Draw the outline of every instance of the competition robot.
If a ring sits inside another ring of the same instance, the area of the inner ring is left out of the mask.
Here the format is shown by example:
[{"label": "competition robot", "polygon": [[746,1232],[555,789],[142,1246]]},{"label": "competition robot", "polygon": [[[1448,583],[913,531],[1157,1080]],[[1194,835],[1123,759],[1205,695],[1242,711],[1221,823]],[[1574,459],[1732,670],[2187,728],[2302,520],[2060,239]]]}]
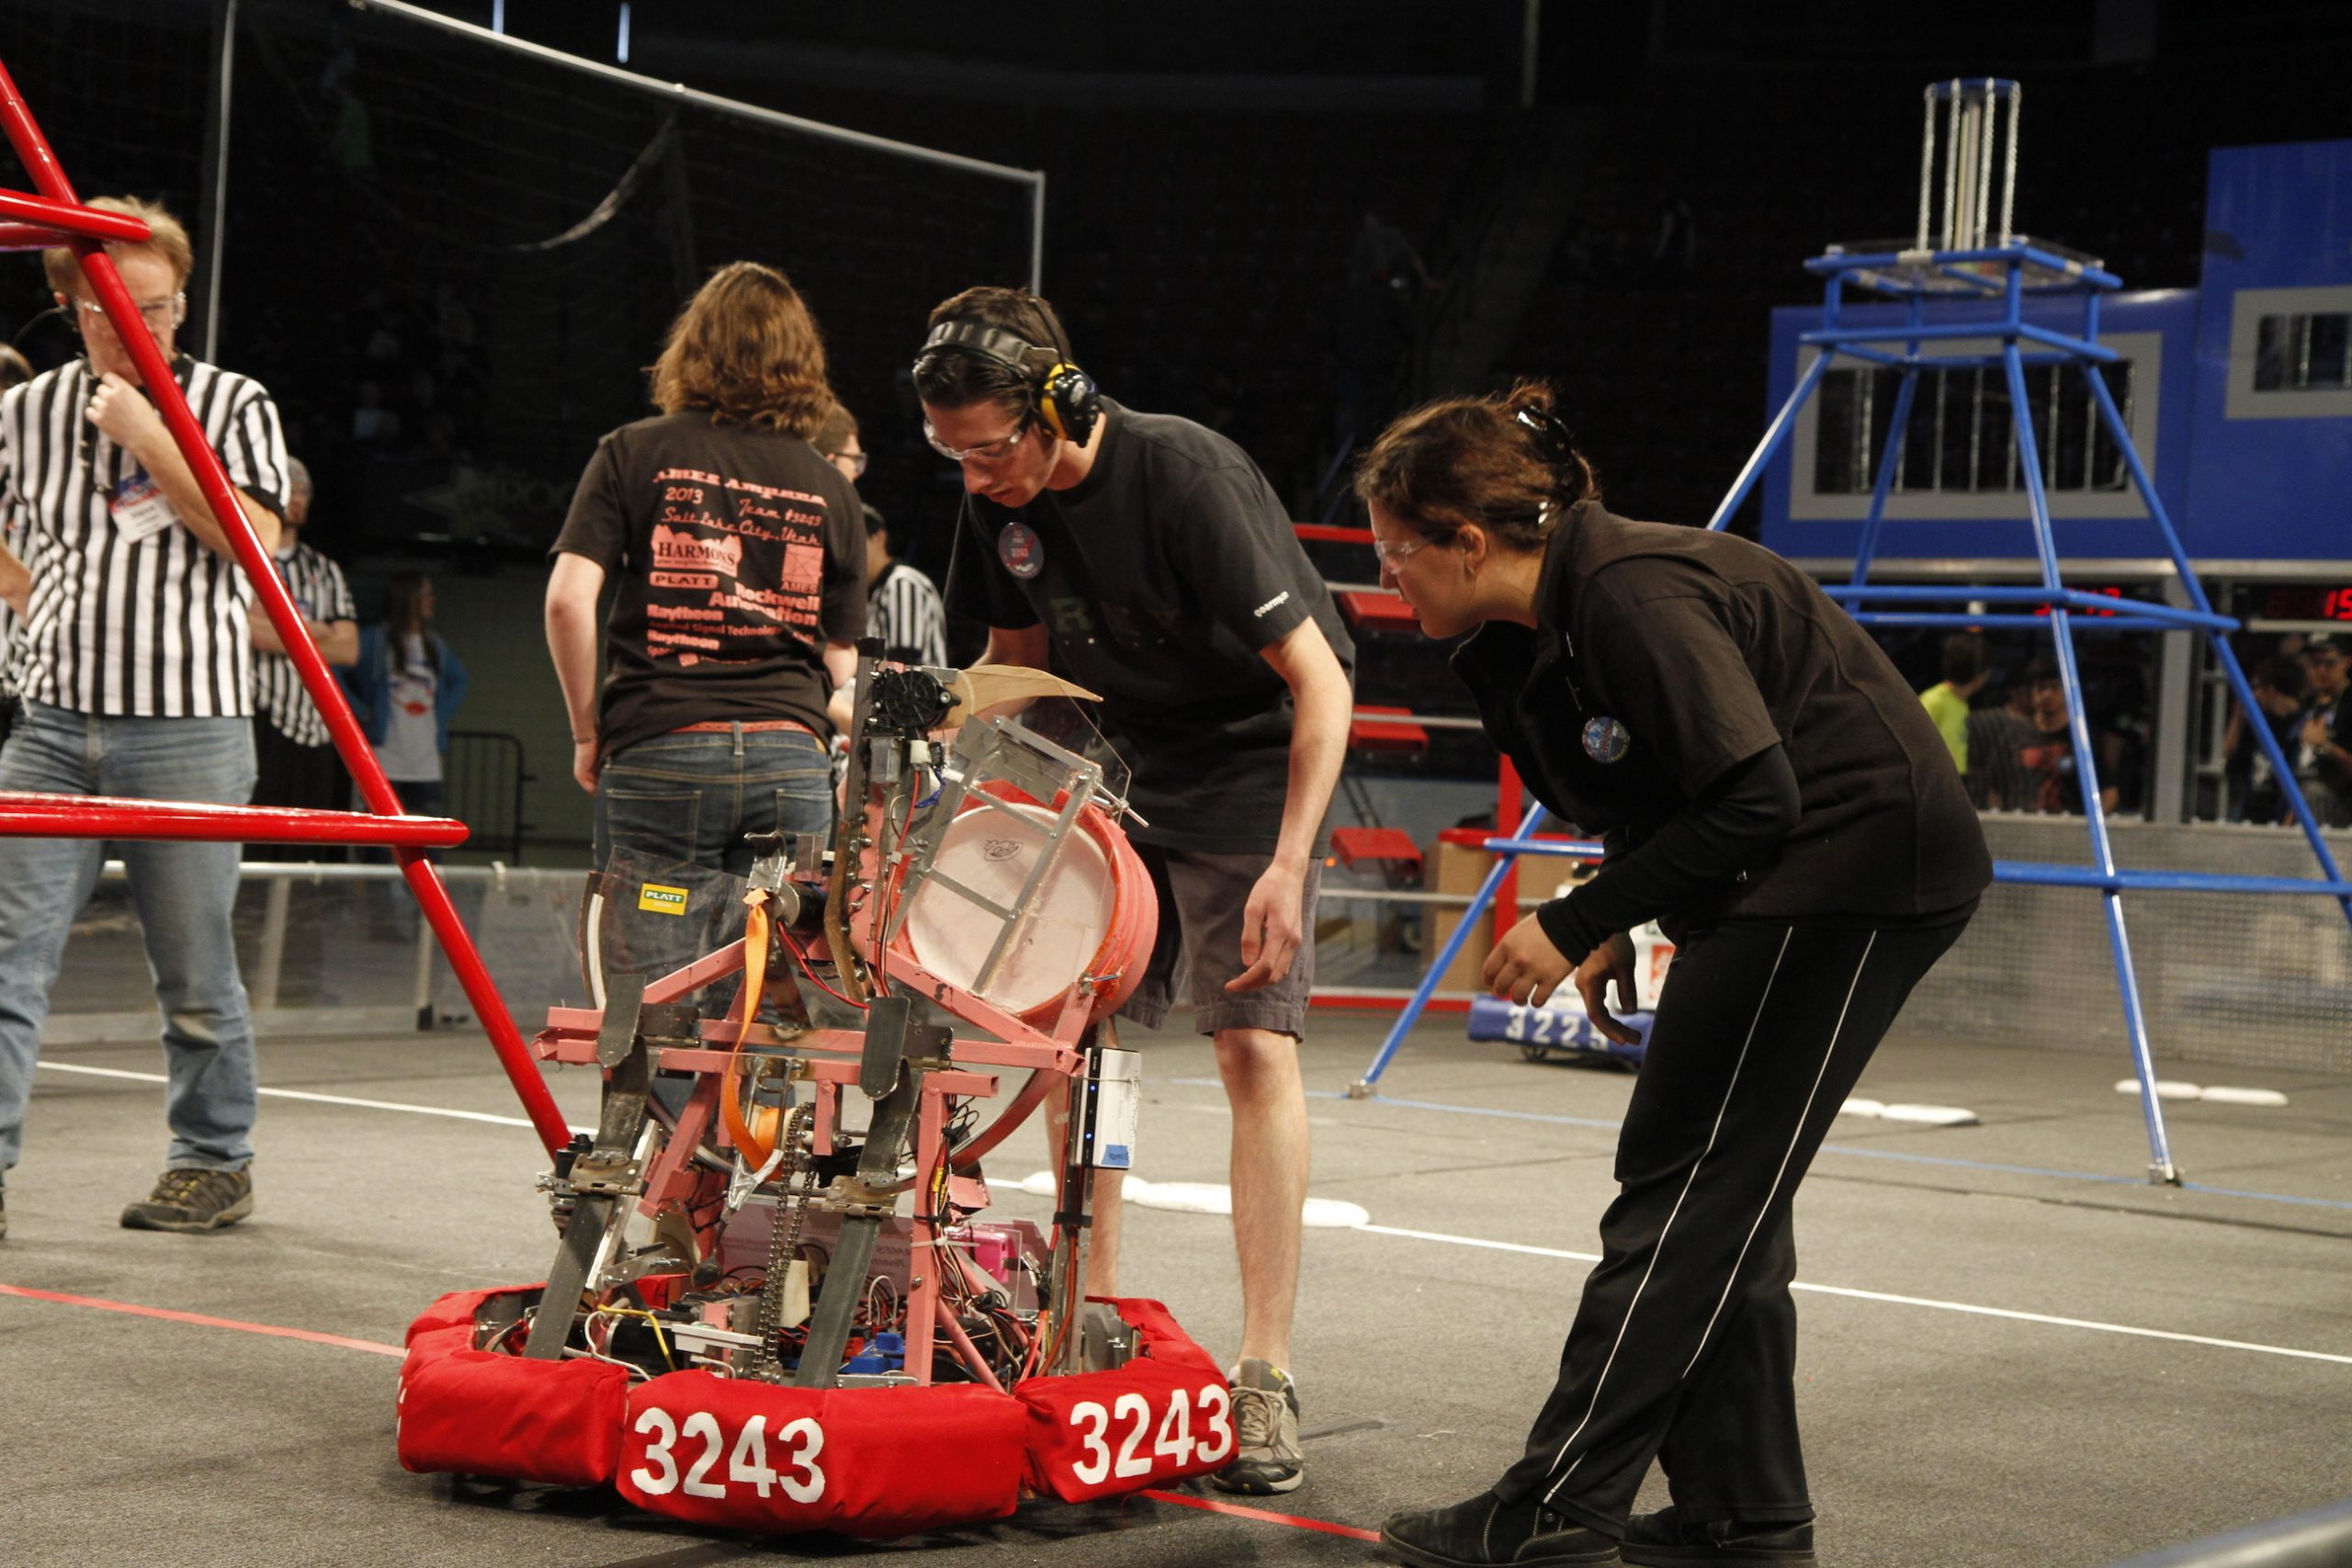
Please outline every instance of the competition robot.
[{"label": "competition robot", "polygon": [[[415,1322],[402,1379],[400,1454],[408,1468],[616,1487],[634,1505],[702,1525],[879,1536],[1007,1516],[1025,1492],[1082,1501],[1216,1470],[1235,1442],[1224,1374],[1156,1303],[1085,1296],[1093,1173],[1129,1164],[1138,1087],[1135,1054],[1096,1043],[1096,1030],[1143,976],[1158,919],[1149,881],[1120,829],[1126,776],[1069,698],[1088,694],[1042,671],[886,665],[863,644],[842,819],[830,846],[814,836],[765,835],[748,882],[686,867],[616,862],[592,882],[582,927],[594,1010],[555,1009],[535,1047],[545,1059],[599,1066],[605,1081],[597,1132],[575,1137],[544,1179],[560,1238],[545,1285],[448,1295]],[[1053,1096],[1069,1105],[1050,1223],[989,1221],[979,1158]]]}]

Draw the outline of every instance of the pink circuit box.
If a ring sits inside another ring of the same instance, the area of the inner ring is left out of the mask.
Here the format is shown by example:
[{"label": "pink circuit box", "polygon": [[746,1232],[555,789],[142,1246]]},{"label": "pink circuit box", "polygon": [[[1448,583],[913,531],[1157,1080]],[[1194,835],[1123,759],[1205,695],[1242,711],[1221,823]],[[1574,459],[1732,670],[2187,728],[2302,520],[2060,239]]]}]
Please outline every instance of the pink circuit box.
[{"label": "pink circuit box", "polygon": [[1041,1269],[1047,1251],[1043,1233],[1034,1223],[1024,1220],[974,1223],[966,1227],[973,1258],[991,1277],[1002,1283],[1012,1284],[1019,1262],[1024,1258]]}]

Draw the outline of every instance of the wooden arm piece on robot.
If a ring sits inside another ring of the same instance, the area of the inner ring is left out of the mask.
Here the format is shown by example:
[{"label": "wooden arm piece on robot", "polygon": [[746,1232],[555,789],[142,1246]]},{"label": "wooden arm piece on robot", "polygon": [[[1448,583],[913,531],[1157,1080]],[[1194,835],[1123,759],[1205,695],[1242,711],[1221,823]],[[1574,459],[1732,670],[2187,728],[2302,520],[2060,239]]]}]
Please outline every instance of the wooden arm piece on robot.
[{"label": "wooden arm piece on robot", "polygon": [[978,712],[1003,703],[1057,695],[1097,702],[1102,699],[1096,694],[1043,670],[1026,666],[985,664],[956,671],[945,686],[953,701],[944,722],[946,727],[957,726]]}]

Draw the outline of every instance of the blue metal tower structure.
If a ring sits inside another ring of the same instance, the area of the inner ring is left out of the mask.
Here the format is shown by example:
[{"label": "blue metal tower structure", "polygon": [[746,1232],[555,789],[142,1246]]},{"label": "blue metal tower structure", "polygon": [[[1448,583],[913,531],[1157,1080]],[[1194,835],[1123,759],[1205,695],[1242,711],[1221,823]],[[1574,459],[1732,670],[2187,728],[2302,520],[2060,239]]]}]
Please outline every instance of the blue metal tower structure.
[{"label": "blue metal tower structure", "polygon": [[[1804,264],[1825,285],[1822,325],[1799,339],[1815,355],[1707,526],[1724,528],[1787,443],[1802,410],[1838,358],[1902,372],[1849,583],[1825,587],[1862,625],[1963,628],[2002,626],[2048,629],[2061,676],[2092,852],[2090,866],[1997,861],[1996,881],[2090,888],[2100,893],[2150,1145],[2152,1181],[2177,1184],[2120,896],[2126,889],[2334,897],[2352,921],[2352,895],[2269,725],[2250,724],[2323,873],[2320,880],[2122,869],[2113,854],[2074,643],[2075,612],[2096,612],[2100,631],[2196,631],[2206,637],[2243,711],[2261,711],[2227,637],[2240,623],[2214,613],[2100,369],[2120,356],[2098,342],[2100,301],[2123,285],[2091,258],[2011,231],[2020,90],[2009,80],[1940,81],[1927,88],[1917,230],[1913,244],[1830,249]],[[1876,586],[1869,582],[1921,371],[1980,368],[2004,377],[2041,582],[2037,586]],[[2188,605],[2137,604],[2119,615],[2116,600],[2064,587],[2025,370],[2042,365],[2078,367],[2172,564]],[[1487,841],[1502,857],[1355,1089],[1368,1095],[1516,855],[1561,852],[1529,838],[1543,815],[1538,807],[1513,837]],[[1840,314],[1849,288],[1907,307],[1898,324],[1850,325]],[[2027,299],[2080,302],[2080,328],[2070,333],[2024,320]],[[1999,222],[1992,221],[1995,167],[2001,168]]]}]

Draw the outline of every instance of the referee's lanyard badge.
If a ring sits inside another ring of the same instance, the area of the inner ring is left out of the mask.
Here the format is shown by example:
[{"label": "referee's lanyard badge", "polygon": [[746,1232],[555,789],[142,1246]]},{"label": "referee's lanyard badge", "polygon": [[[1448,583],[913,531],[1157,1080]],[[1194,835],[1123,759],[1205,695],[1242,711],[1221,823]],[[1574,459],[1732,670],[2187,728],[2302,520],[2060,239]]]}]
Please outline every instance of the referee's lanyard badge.
[{"label": "referee's lanyard badge", "polygon": [[143,541],[179,521],[178,515],[155,481],[141,469],[136,469],[117,485],[107,502],[116,528],[130,542]]}]

